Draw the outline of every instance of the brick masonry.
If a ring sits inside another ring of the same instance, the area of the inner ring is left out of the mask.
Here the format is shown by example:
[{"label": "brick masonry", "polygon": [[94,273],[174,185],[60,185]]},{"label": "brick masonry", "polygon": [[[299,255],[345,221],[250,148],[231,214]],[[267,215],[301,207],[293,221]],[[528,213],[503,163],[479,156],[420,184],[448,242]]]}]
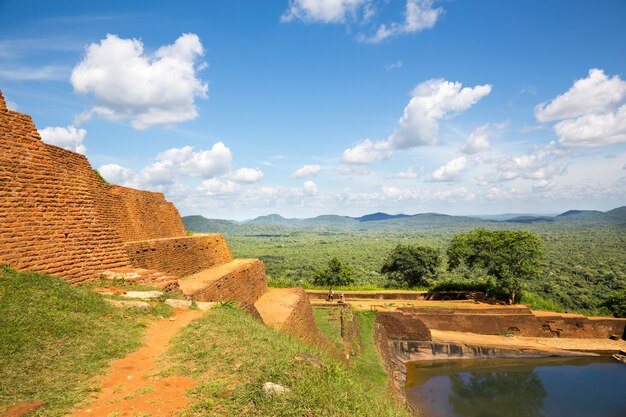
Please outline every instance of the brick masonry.
[{"label": "brick masonry", "polygon": [[[0,264],[7,264],[18,270],[30,270],[48,273],[72,283],[78,283],[98,276],[104,271],[123,271],[127,275],[165,277],[169,288],[171,279],[232,261],[232,254],[221,235],[187,237],[181,218],[175,206],[165,200],[163,194],[110,185],[102,182],[84,156],[43,142],[30,116],[9,110],[0,91]],[[213,297],[221,300],[254,301],[265,289],[267,280],[262,263],[258,260],[245,267],[224,277],[207,292]],[[155,272],[133,272],[133,267]]]},{"label": "brick masonry", "polygon": [[133,266],[148,269],[155,269],[170,274],[181,276],[189,275],[200,271],[232,261],[232,255],[222,235],[216,234],[185,237],[126,242],[124,248]]},{"label": "brick masonry", "polygon": [[247,304],[252,304],[261,297],[267,288],[267,280],[264,263],[257,259],[249,259],[247,260],[239,260],[238,265],[228,270],[215,279],[209,280],[199,289],[187,293],[184,286],[182,288],[186,296],[196,301],[206,301],[210,302],[235,300]]}]

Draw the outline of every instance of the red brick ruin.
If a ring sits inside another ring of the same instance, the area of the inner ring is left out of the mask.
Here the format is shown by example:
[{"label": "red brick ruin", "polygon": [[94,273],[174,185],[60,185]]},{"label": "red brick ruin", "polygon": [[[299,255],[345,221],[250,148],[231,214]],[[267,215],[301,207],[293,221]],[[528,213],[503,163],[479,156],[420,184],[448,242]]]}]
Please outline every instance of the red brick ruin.
[{"label": "red brick ruin", "polygon": [[139,190],[108,184],[102,181],[84,156],[43,142],[30,116],[9,110],[0,91],[0,263],[21,271],[36,271],[56,276],[74,285],[102,278],[119,279],[155,286],[163,290],[178,288],[190,299],[198,301],[237,301],[275,327],[296,337],[324,345],[328,343],[321,335],[315,324],[306,294],[302,290],[286,298],[280,295],[279,300],[294,299],[281,308],[280,320],[276,320],[276,303],[261,299],[267,294],[267,281],[264,264],[257,259],[234,259],[224,238],[218,234],[187,236],[178,210],[159,193]]}]

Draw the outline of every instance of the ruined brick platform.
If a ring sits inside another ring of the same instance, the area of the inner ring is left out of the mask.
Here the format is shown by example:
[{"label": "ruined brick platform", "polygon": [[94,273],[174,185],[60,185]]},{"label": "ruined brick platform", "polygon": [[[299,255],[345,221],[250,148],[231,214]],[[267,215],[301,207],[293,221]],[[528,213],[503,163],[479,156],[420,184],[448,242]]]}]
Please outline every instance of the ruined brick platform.
[{"label": "ruined brick platform", "polygon": [[332,350],[330,342],[322,335],[314,320],[312,308],[307,295],[303,289],[299,288],[269,288],[265,294],[254,304],[264,323],[297,338],[326,348],[330,351]]},{"label": "ruined brick platform", "polygon": [[179,284],[186,297],[196,301],[227,301],[234,300],[246,303],[253,304],[267,289],[267,278],[264,272],[264,265],[259,259],[237,259],[199,272],[182,279]]}]

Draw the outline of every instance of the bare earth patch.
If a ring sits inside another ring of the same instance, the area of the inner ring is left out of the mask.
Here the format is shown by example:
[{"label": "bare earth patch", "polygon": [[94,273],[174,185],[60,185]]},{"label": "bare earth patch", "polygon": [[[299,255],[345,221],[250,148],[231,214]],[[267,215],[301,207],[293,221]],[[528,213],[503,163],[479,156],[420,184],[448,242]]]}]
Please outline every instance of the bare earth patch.
[{"label": "bare earth patch", "polygon": [[195,385],[194,381],[188,378],[176,376],[161,378],[150,377],[155,371],[155,358],[166,352],[171,337],[180,329],[202,315],[202,311],[194,310],[175,310],[176,314],[173,319],[165,319],[154,322],[147,331],[145,345],[128,356],[113,363],[108,373],[104,376],[100,386],[101,390],[94,396],[93,401],[74,412],[69,416],[89,416],[116,417],[146,415],[153,417],[170,417],[178,415],[178,411],[187,407],[188,401],[184,393]]}]

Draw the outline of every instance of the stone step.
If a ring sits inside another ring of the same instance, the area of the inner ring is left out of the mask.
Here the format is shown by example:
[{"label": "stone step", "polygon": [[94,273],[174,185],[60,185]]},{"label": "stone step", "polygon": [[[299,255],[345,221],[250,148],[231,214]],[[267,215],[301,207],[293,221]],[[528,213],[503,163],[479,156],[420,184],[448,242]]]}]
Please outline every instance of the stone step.
[{"label": "stone step", "polygon": [[113,280],[123,280],[128,282],[132,282],[137,284],[155,286],[162,291],[169,291],[178,287],[178,277],[170,274],[151,269],[135,268],[124,267],[120,268],[110,269],[102,272],[100,276],[106,279]]},{"label": "stone step", "polygon": [[184,278],[179,281],[180,288],[186,297],[196,301],[218,302],[233,301],[250,304],[254,303],[264,292],[267,287],[267,279],[264,268],[264,264],[258,259],[236,259],[230,262],[204,270]]}]

